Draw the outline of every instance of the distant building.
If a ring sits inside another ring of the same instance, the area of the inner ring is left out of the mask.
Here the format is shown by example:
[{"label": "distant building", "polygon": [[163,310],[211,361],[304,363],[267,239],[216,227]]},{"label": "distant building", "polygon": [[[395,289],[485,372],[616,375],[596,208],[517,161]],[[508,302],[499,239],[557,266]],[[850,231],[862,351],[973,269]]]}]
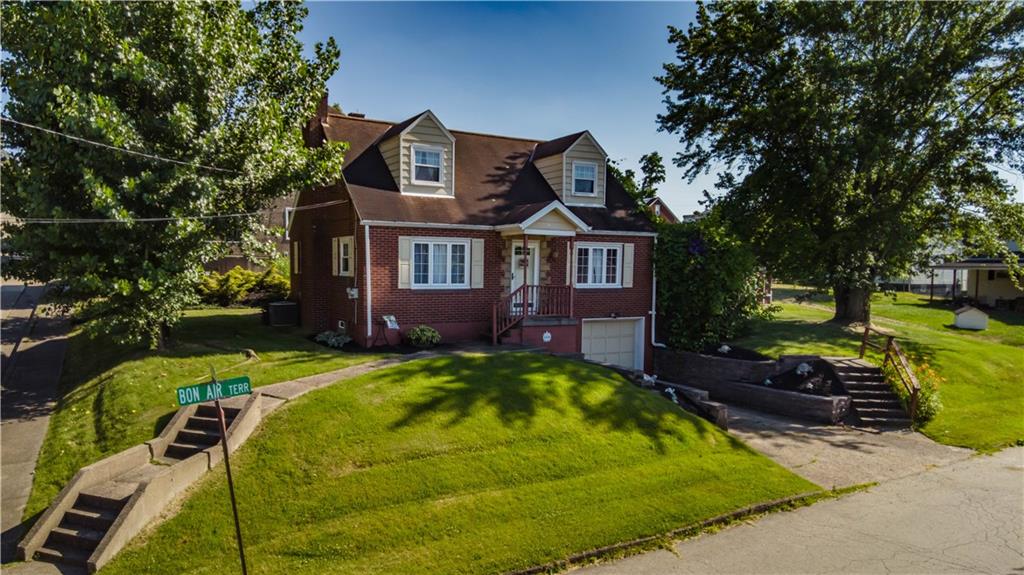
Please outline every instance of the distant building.
[{"label": "distant building", "polygon": [[679,219],[674,213],[660,197],[655,197],[647,202],[647,206],[655,216],[660,218],[668,223],[679,223]]},{"label": "distant building", "polygon": [[[990,256],[976,256],[962,259],[958,261],[938,264],[931,266],[937,270],[950,270],[955,274],[959,273],[966,277],[966,291],[962,295],[980,304],[991,307],[1013,309],[1024,312],[1024,290],[1015,286],[1009,275],[1009,267],[1003,259]],[[1024,254],[1015,243],[1009,242],[1008,246],[1020,263],[1024,266]]]}]

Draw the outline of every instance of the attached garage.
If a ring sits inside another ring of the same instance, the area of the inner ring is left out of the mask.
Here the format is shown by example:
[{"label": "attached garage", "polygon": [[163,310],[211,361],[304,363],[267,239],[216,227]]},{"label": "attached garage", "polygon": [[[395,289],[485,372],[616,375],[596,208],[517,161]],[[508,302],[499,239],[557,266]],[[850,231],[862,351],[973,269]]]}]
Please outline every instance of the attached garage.
[{"label": "attached garage", "polygon": [[619,319],[584,319],[582,328],[581,351],[586,359],[620,366],[630,369],[643,369],[643,318],[621,318]]}]

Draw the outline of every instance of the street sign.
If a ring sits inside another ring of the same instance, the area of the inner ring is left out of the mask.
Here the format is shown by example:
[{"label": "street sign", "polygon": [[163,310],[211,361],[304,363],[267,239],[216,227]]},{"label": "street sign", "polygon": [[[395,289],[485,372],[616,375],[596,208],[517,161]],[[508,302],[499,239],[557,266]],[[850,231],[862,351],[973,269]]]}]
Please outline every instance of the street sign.
[{"label": "street sign", "polygon": [[217,380],[201,384],[177,388],[177,397],[180,407],[204,402],[213,401],[229,397],[248,394],[252,392],[251,381],[247,375],[224,380]]},{"label": "street sign", "polygon": [[217,416],[231,503],[234,517],[242,574],[247,575],[247,568],[241,530],[230,464],[226,422],[220,400],[225,398],[252,393],[251,381],[247,375],[224,380],[218,380],[214,368],[210,365],[211,381],[207,383],[177,388],[176,394],[180,407],[214,400]]}]

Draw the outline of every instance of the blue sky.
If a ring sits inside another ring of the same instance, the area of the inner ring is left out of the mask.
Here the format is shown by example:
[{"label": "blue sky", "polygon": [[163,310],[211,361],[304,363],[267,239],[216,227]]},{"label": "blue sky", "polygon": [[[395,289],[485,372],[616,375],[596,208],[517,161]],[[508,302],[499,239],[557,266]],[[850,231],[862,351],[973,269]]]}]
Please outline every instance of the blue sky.
[{"label": "blue sky", "polygon": [[669,160],[680,148],[677,138],[656,130],[656,115],[664,109],[660,86],[652,79],[675,54],[667,42],[667,25],[686,26],[692,19],[696,6],[688,3],[369,3],[311,2],[302,40],[309,46],[334,35],[342,51],[339,70],[328,83],[331,101],[341,104],[345,112],[361,112],[372,118],[400,121],[429,107],[451,129],[548,139],[589,128],[612,158],[623,161],[625,167],[635,167],[641,155],[656,149],[666,159],[669,178],[661,187],[661,195],[678,215],[698,209],[703,189],[712,187],[714,175],[687,183]]}]

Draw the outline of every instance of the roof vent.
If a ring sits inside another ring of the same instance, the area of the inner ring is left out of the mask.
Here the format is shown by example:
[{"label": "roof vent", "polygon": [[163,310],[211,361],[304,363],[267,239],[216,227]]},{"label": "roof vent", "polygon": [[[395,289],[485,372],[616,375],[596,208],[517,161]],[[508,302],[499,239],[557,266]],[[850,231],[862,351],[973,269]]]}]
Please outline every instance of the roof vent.
[{"label": "roof vent", "polygon": [[351,112],[347,114],[349,117],[358,118],[365,118],[365,113]]}]

